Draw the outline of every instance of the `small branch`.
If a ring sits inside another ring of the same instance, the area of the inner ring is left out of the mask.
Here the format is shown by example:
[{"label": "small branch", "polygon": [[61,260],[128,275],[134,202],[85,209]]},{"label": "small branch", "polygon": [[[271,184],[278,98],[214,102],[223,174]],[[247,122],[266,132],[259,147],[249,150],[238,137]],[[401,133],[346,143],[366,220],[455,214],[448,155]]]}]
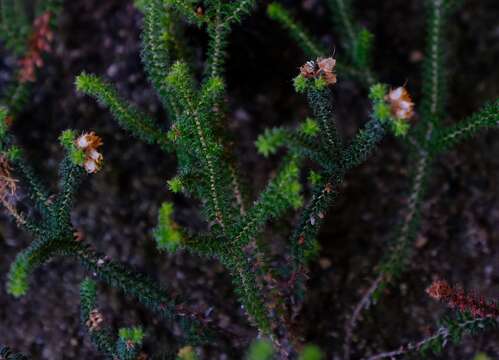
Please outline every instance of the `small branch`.
[{"label": "small branch", "polygon": [[371,300],[372,295],[378,288],[383,279],[384,275],[383,273],[380,273],[362,297],[361,301],[357,304],[351,317],[346,323],[345,328],[344,358],[344,360],[350,360],[350,351],[352,336],[358,320],[362,312],[369,304]]},{"label": "small branch", "polygon": [[[422,349],[425,345],[439,338],[442,338],[443,344],[446,344],[450,335],[450,330],[446,327],[440,327],[436,333],[416,343],[410,343],[406,345],[402,346],[397,350],[383,352],[364,359],[369,360],[375,360],[387,358],[391,358],[392,359],[398,356],[406,354],[410,352],[418,351]],[[490,320],[492,318],[478,318],[466,321],[459,324],[458,325],[460,329],[464,329],[468,327],[484,321]],[[497,321],[497,318],[494,320]]]}]

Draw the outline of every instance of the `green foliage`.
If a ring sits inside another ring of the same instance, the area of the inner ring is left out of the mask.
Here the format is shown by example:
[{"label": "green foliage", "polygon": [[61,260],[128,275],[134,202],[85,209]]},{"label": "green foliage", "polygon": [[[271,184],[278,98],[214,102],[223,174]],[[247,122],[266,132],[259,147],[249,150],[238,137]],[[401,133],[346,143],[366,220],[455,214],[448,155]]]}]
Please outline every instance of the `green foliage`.
[{"label": "green foliage", "polygon": [[481,352],[477,353],[474,357],[473,360],[491,360],[491,359],[486,353]]},{"label": "green foliage", "polygon": [[162,319],[170,323],[174,320],[177,320],[187,339],[194,344],[205,341],[208,334],[207,329],[202,327],[195,319],[191,319],[184,314],[177,314],[176,305],[176,301],[181,301],[181,298],[173,300],[166,290],[157,285],[148,277],[135,271],[131,268],[124,265],[107,259],[102,255],[96,253],[78,244],[72,243],[68,250],[70,256],[76,257],[83,266],[90,272],[95,273],[98,279],[117,289],[121,290],[124,294],[134,297],[144,306],[158,315]]},{"label": "green foliage", "polygon": [[307,99],[320,130],[319,135],[322,146],[335,155],[337,154],[342,144],[341,140],[337,132],[336,120],[333,111],[331,100],[332,95],[329,89],[320,87],[311,87],[307,89]]},{"label": "green foliage", "polygon": [[[467,119],[449,127],[443,127],[440,122],[444,115],[446,87],[446,81],[444,71],[444,49],[443,32],[445,28],[445,21],[450,9],[445,1],[428,1],[429,16],[428,17],[427,54],[423,69],[423,103],[421,107],[421,114],[422,120],[414,130],[416,144],[413,144],[411,160],[412,165],[410,171],[410,187],[407,193],[407,205],[401,223],[395,228],[388,250],[378,266],[378,270],[383,276],[383,280],[373,293],[377,300],[388,283],[398,278],[406,268],[412,253],[412,244],[419,232],[422,213],[422,206],[427,188],[427,181],[431,173],[431,168],[434,156],[442,153],[461,141],[477,133],[482,129],[497,127],[499,116],[498,100],[487,104],[484,108]],[[409,131],[404,124],[399,130],[400,124],[394,123],[393,132],[405,134]],[[377,109],[378,114],[385,114],[387,110],[383,107]],[[377,98],[381,99],[381,89],[376,89]]]},{"label": "green foliage", "polygon": [[330,166],[330,157],[327,149],[323,148],[318,141],[318,124],[314,120],[308,119],[296,129],[279,128],[265,129],[264,133],[260,134],[255,144],[259,153],[266,157],[277,153],[279,147],[286,147],[295,157],[303,159],[309,159],[326,168]]},{"label": "green foliage", "polygon": [[318,124],[314,119],[310,118],[306,118],[304,122],[300,125],[299,131],[303,133],[304,135],[314,137],[312,136],[316,136],[319,133],[320,129]]},{"label": "green foliage", "polygon": [[22,151],[21,148],[17,147],[18,146],[13,145],[6,150],[5,155],[8,160],[12,162],[16,162],[20,159],[22,155]]},{"label": "green foliage", "polygon": [[53,214],[53,208],[49,204],[49,195],[48,191],[38,176],[27,161],[24,159],[23,152],[18,146],[11,146],[7,151],[6,156],[11,163],[16,167],[18,171],[17,176],[19,180],[25,184],[27,195],[34,205],[44,219],[49,219]]},{"label": "green foliage", "polygon": [[[234,26],[253,10],[256,1],[188,0],[140,0],[135,2],[144,15],[141,56],[147,75],[162,102],[169,119],[168,129],[120,97],[116,89],[97,76],[82,74],[76,80],[77,90],[93,97],[110,110],[119,125],[141,140],[176,154],[178,167],[175,177],[167,182],[170,190],[197,199],[206,227],[205,232],[193,234],[191,229],[183,229],[173,220],[173,203],[163,202],[153,234],[159,249],[172,251],[182,248],[198,255],[215,258],[228,270],[237,296],[251,323],[257,327],[260,335],[270,338],[277,345],[283,336],[283,348],[289,346],[296,355],[297,342],[288,318],[298,308],[302,299],[308,265],[318,254],[320,247],[316,239],[328,211],[338,196],[345,178],[352,169],[364,163],[373,154],[388,131],[410,144],[410,184],[405,211],[377,271],[381,279],[373,291],[376,295],[401,274],[410,259],[411,245],[419,230],[424,198],[433,158],[481,129],[497,127],[499,110],[497,100],[462,122],[446,128],[438,122],[444,116],[445,83],[443,73],[443,30],[451,2],[430,1],[428,52],[424,66],[422,120],[413,128],[404,120],[395,118],[387,98],[389,86],[375,83],[371,70],[374,35],[354,22],[349,0],[329,0],[328,4],[344,44],[349,64],[337,63],[338,76],[356,76],[365,85],[371,85],[369,95],[373,106],[368,119],[351,139],[344,138],[338,129],[332,90],[324,77],[308,78],[300,74],[294,80],[295,91],[305,95],[313,116],[292,127],[268,128],[256,141],[257,151],[267,158],[282,149],[284,159],[263,190],[254,196],[252,206],[248,206],[249,192],[240,183],[240,175],[233,153],[233,142],[227,134],[226,91],[224,75],[228,38]],[[34,241],[18,254],[9,272],[7,290],[18,298],[28,291],[30,274],[47,261],[61,256],[74,258],[98,280],[135,299],[169,327],[182,330],[183,342],[194,345],[210,340],[213,328],[185,306],[187,301],[170,293],[147,277],[120,263],[114,262],[74,239],[71,212],[84,172],[85,153],[76,146],[77,132],[68,129],[59,137],[66,154],[60,164],[58,193],[53,197],[25,159],[5,121],[8,115],[17,115],[25,100],[26,87],[15,82],[5,93],[0,105],[0,138],[3,152],[11,162],[17,177],[26,187],[28,206],[34,205],[33,211],[17,214],[16,220],[34,236]],[[111,358],[137,359],[145,332],[137,327],[121,329],[117,334],[95,320],[97,289],[95,281],[87,279],[81,283],[81,318],[98,349]],[[281,5],[272,2],[267,9],[269,16],[281,24],[312,59],[325,55],[325,51]],[[456,319],[444,320],[437,335],[422,345],[439,350],[449,338],[458,341],[464,333],[471,333],[491,321],[463,316]],[[2,0],[1,26],[9,48],[21,53],[28,37],[13,1]],[[205,67],[201,69],[190,61],[184,35],[186,25],[181,19],[206,31],[208,41]],[[292,210],[299,212],[284,253],[275,256],[263,235],[268,224],[279,229]],[[251,346],[248,359],[270,359],[274,350],[270,343],[259,341]],[[316,346],[306,346],[298,358],[304,360],[323,359],[323,355]],[[177,354],[180,359],[194,359],[196,355],[192,347],[186,346]],[[309,197],[301,184],[307,171],[311,187]],[[50,9],[59,1],[46,1],[40,9]],[[5,22],[6,14],[15,14]]]},{"label": "green foliage", "polygon": [[82,319],[86,322],[91,311],[95,308],[96,304],[97,292],[97,284],[92,280],[88,278],[85,278],[80,285],[81,309],[84,315]]},{"label": "green foliage", "polygon": [[316,172],[313,170],[311,170],[308,177],[308,180],[312,186],[316,186],[320,184],[322,180],[323,179],[321,174]]},{"label": "green foliage", "polygon": [[297,267],[300,268],[306,264],[315,253],[317,246],[316,239],[317,233],[328,209],[337,197],[338,193],[338,188],[344,180],[344,176],[349,170],[365,161],[373,152],[385,134],[383,127],[377,119],[373,118],[365,126],[355,137],[350,144],[344,145],[339,150],[337,165],[327,170],[324,175],[324,180],[314,190],[311,199],[305,209],[302,213],[298,225],[294,230],[291,239],[293,255]]},{"label": "green foliage", "polygon": [[195,0],[165,0],[164,2],[168,5],[176,9],[184,18],[187,21],[198,26],[202,26],[204,24],[205,20],[204,16],[203,16],[197,12],[197,7],[199,6],[199,2]]},{"label": "green foliage", "polygon": [[83,166],[85,159],[85,155],[84,151],[76,147],[75,143],[76,141],[76,133],[72,130],[66,130],[61,133],[59,140],[62,146],[64,147],[68,154],[69,158],[74,165]]},{"label": "green foliage", "polygon": [[100,325],[92,327],[92,319],[91,321],[92,314],[98,311],[96,303],[97,297],[97,287],[96,283],[88,278],[85,278],[80,285],[81,315],[81,321],[88,329],[91,340],[95,347],[101,352],[111,357],[115,355],[114,345],[115,341],[111,335],[111,330],[106,326]]},{"label": "green foliage", "polygon": [[146,10],[146,5],[151,2],[148,0],[134,0],[134,4],[136,8],[140,10],[141,12],[145,12]]},{"label": "green foliage", "polygon": [[[429,14],[427,18],[427,52],[423,66],[423,99],[421,107],[421,120],[413,130],[407,128],[407,124],[389,116],[389,106],[383,102],[386,87],[378,86],[371,88],[371,98],[374,103],[374,112],[376,117],[383,121],[392,123],[392,130],[396,135],[409,133],[411,154],[410,161],[410,186],[407,192],[407,201],[401,221],[394,230],[387,250],[377,268],[378,276],[355,309],[362,309],[369,303],[371,298],[377,303],[380,299],[383,291],[405,271],[413,253],[412,244],[419,233],[422,214],[422,206],[427,189],[427,183],[430,176],[433,159],[461,141],[477,133],[482,129],[497,127],[499,116],[498,101],[490,103],[467,119],[449,127],[442,126],[441,121],[445,116],[446,85],[444,60],[445,56],[443,34],[449,12],[455,5],[445,1],[428,1]],[[424,349],[441,350],[445,344],[448,336],[437,336],[424,343]],[[450,325],[443,328],[456,339],[460,338],[462,327]],[[349,322],[354,326],[361,311],[357,311]]]},{"label": "green foliage", "polygon": [[266,188],[260,195],[259,199],[237,226],[233,236],[234,240],[238,246],[243,246],[249,243],[253,238],[257,236],[268,220],[280,218],[289,208],[297,209],[302,206],[303,200],[301,193],[302,186],[299,181],[299,173],[298,162],[294,159],[288,159],[284,164],[274,179],[270,181]]},{"label": "green foliage", "polygon": [[5,107],[1,106],[0,107],[0,140],[2,143],[5,139],[6,133],[7,135],[8,126],[6,122],[8,114],[8,110]]},{"label": "green foliage", "polygon": [[24,258],[20,258],[19,260],[15,262],[11,269],[9,273],[9,279],[8,283],[7,290],[10,294],[16,297],[20,297],[26,294],[28,289],[28,265],[29,267],[28,259]]},{"label": "green foliage", "polygon": [[29,275],[39,266],[43,264],[53,256],[53,253],[57,247],[61,245],[62,241],[55,240],[48,237],[44,237],[34,241],[28,248],[18,254],[10,269],[8,276],[7,289],[8,293],[16,297],[24,296],[27,292],[29,287]]},{"label": "green foliage", "polygon": [[16,0],[0,0],[0,38],[7,48],[8,49],[18,55],[23,54],[26,50],[27,39],[31,30],[31,23],[26,12],[24,1]]},{"label": "green foliage", "polygon": [[158,126],[150,117],[144,114],[137,108],[129,104],[124,100],[120,98],[115,88],[105,82],[96,76],[83,73],[76,78],[76,86],[77,90],[95,98],[110,110],[119,124],[121,126],[143,141],[153,144],[164,146],[166,137],[164,132]]},{"label": "green foliage", "polygon": [[279,147],[283,145],[285,141],[285,131],[282,129],[266,129],[264,133],[259,136],[255,144],[259,153],[265,157],[267,157],[276,153]]},{"label": "green foliage", "polygon": [[418,343],[414,348],[420,352],[424,356],[428,356],[429,353],[433,353],[437,355],[442,353],[443,349],[451,342],[454,344],[459,344],[465,335],[474,335],[497,327],[498,324],[496,320],[492,318],[472,318],[469,314],[457,312],[454,316],[449,316],[442,318],[438,331],[432,336]]},{"label": "green foliage", "polygon": [[439,129],[435,136],[432,138],[431,147],[432,151],[439,153],[449,149],[463,141],[476,135],[476,134],[489,128],[499,128],[499,98],[493,102],[486,104],[483,108],[466,119],[456,124],[449,127]]},{"label": "green foliage", "polygon": [[158,220],[158,224],[154,231],[154,237],[157,243],[158,248],[162,250],[166,250],[172,252],[178,249],[178,248],[182,243],[183,235],[178,226],[173,219],[173,203],[164,202],[159,211]]},{"label": "green foliage", "polygon": [[[51,13],[49,25],[51,31],[57,23],[57,16],[60,10],[62,0],[39,0],[35,1],[19,0],[0,0],[0,41],[5,48],[19,59],[19,60],[30,55],[30,43],[34,28],[33,24],[36,18],[45,13]],[[8,109],[9,115],[13,118],[21,112],[29,100],[29,92],[30,86],[28,82],[20,81],[22,71],[21,62],[18,62],[9,82],[5,85],[0,94],[0,104],[4,104]]]},{"label": "green foliage", "polygon": [[207,67],[205,73],[208,78],[212,78],[221,75],[225,58],[225,50],[227,43],[227,38],[231,31],[232,25],[240,22],[245,15],[249,14],[256,4],[256,0],[243,0],[236,2],[226,2],[219,0],[206,1],[202,3],[192,0],[165,0],[165,3],[175,9],[189,23],[200,27],[205,24],[210,41],[208,45]]},{"label": "green foliage", "polygon": [[72,130],[69,129],[62,132],[59,138],[59,140],[61,144],[65,149],[70,151],[75,145],[76,137],[76,133]]},{"label": "green foliage", "polygon": [[251,344],[246,357],[247,360],[271,360],[274,352],[272,345],[269,341],[265,340],[255,340]]},{"label": "green foliage", "polygon": [[222,74],[226,56],[227,39],[232,29],[232,25],[241,22],[243,17],[249,14],[256,4],[256,0],[243,0],[236,2],[224,2],[220,0],[215,0],[211,1],[207,1],[206,17],[208,18],[208,23],[207,30],[210,40],[208,44],[207,65],[205,74],[209,77],[221,76]]},{"label": "green foliage", "polygon": [[15,81],[4,88],[0,93],[1,97],[0,102],[4,104],[8,111],[11,116],[15,116],[19,114],[23,109],[29,99],[30,87],[28,83],[22,83]]},{"label": "green foliage", "polygon": [[304,348],[301,352],[298,358],[300,360],[320,360],[324,359],[324,355],[321,350],[317,346],[313,345],[308,345],[304,347]]},{"label": "green foliage", "polygon": [[367,69],[371,66],[372,58],[374,35],[366,29],[362,28],[358,33],[355,43],[355,52],[354,57],[355,65],[361,68]]},{"label": "green foliage", "polygon": [[241,1],[229,3],[225,4],[227,20],[229,24],[236,23],[241,23],[245,16],[250,15],[256,5],[256,0],[241,0]]},{"label": "green foliage", "polygon": [[309,80],[302,75],[301,74],[296,77],[293,80],[294,87],[296,92],[301,94],[305,92],[308,86]]},{"label": "green foliage", "polygon": [[426,54],[423,66],[423,96],[421,108],[421,114],[423,121],[438,124],[443,115],[447,93],[447,88],[444,63],[445,59],[445,46],[443,34],[445,28],[448,11],[443,0],[439,1],[430,1],[426,1],[428,10],[426,32]]},{"label": "green foliage", "polygon": [[355,54],[357,39],[357,34],[358,30],[354,24],[351,6],[351,0],[327,0],[326,3],[328,6],[332,15],[331,18],[335,26],[337,31],[342,37],[342,44],[347,50],[352,60],[355,56]]},{"label": "green foliage", "polygon": [[178,114],[178,110],[173,107],[171,97],[175,95],[169,91],[165,81],[165,76],[175,57],[183,54],[179,48],[181,39],[183,41],[182,32],[177,20],[178,14],[172,10],[171,6],[167,6],[163,0],[147,0],[140,6],[144,14],[142,37],[142,48],[141,57],[147,74],[150,81],[154,87],[166,110],[170,119],[173,120]]},{"label": "green foliage", "polygon": [[130,341],[134,344],[141,344],[145,336],[145,334],[142,328],[138,327],[134,327],[130,328],[121,328],[119,331],[119,339],[125,342]]},{"label": "green foliage", "polygon": [[372,101],[376,103],[384,101],[386,96],[388,92],[388,87],[386,84],[378,83],[373,85],[372,85],[369,90],[369,97]]},{"label": "green foliage", "polygon": [[171,192],[172,191],[174,193],[180,193],[183,189],[182,181],[180,177],[176,177],[172,179],[167,181],[168,186]]},{"label": "green foliage", "polygon": [[[366,29],[360,28],[354,23],[350,4],[350,0],[327,0],[326,2],[331,12],[333,21],[338,31],[342,36],[342,44],[345,48],[350,64],[346,64],[342,55],[342,61],[337,62],[338,72],[347,77],[353,77],[359,80],[366,85],[371,85],[376,81],[371,70],[371,62],[374,38],[373,34]],[[305,55],[309,58],[315,58],[327,56],[327,51],[303,26],[299,24],[283,6],[275,2],[268,5],[267,12],[270,18],[279,23],[282,27],[288,31],[291,36],[301,48]],[[306,80],[301,77],[295,78],[295,85],[296,91],[300,93],[305,90]],[[316,88],[325,88],[325,82],[320,79],[315,81]]]}]

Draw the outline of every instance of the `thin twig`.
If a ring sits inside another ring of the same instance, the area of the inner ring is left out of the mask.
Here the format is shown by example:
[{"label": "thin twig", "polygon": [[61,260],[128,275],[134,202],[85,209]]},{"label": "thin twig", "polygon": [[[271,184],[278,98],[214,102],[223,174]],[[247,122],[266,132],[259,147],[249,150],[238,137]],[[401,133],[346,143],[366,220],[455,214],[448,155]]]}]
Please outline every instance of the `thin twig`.
[{"label": "thin twig", "polygon": [[[398,350],[389,351],[380,353],[365,359],[368,360],[375,360],[387,358],[394,358],[401,355],[414,351],[418,351],[423,348],[423,346],[438,338],[442,338],[442,342],[444,346],[447,342],[450,334],[450,330],[446,327],[440,327],[436,333],[416,343],[410,343],[406,345],[401,346]],[[487,320],[492,318],[482,317],[466,321],[458,325],[461,329],[474,324]],[[495,321],[499,320],[495,317]]]},{"label": "thin twig", "polygon": [[356,306],[352,315],[347,321],[345,327],[344,357],[345,360],[350,360],[350,352],[352,336],[357,323],[357,321],[361,314],[363,309],[365,309],[369,305],[372,296],[374,292],[378,289],[379,285],[383,279],[384,275],[383,273],[380,273],[368,289],[363,296],[361,300]]}]

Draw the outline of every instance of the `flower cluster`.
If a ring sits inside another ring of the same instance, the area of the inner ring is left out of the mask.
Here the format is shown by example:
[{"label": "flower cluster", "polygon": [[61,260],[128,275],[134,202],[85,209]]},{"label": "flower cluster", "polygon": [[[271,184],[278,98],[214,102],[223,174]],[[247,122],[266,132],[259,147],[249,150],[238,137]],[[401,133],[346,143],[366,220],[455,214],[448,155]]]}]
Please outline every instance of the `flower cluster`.
[{"label": "flower cluster", "polygon": [[29,47],[25,57],[20,60],[20,67],[19,82],[34,82],[36,79],[35,74],[36,68],[39,68],[43,66],[43,61],[42,57],[43,53],[50,52],[51,50],[51,43],[53,39],[53,33],[50,27],[50,21],[52,16],[50,12],[46,12],[35,19],[33,26],[33,32],[29,41]]},{"label": "flower cluster", "polygon": [[323,79],[327,85],[332,85],[337,82],[337,78],[334,72],[336,64],[336,60],[331,57],[327,58],[319,58],[315,61],[309,61],[300,67],[300,72],[303,77],[308,78],[316,78]]},{"label": "flower cluster", "polygon": [[396,118],[405,120],[409,120],[414,114],[414,104],[407,90],[403,87],[399,87],[390,91],[386,98],[390,104],[392,115]]},{"label": "flower cluster", "polygon": [[474,318],[493,317],[499,317],[499,307],[495,303],[487,301],[481,296],[465,293],[464,290],[451,287],[445,280],[436,280],[426,289],[426,293],[431,297],[446,304],[452,309],[456,309],[462,312],[469,312]]},{"label": "flower cluster", "polygon": [[78,149],[83,151],[85,155],[83,165],[85,169],[88,173],[95,173],[99,171],[102,167],[103,157],[101,153],[97,151],[97,148],[103,145],[101,138],[93,132],[89,133],[85,133],[76,139],[75,145]]}]

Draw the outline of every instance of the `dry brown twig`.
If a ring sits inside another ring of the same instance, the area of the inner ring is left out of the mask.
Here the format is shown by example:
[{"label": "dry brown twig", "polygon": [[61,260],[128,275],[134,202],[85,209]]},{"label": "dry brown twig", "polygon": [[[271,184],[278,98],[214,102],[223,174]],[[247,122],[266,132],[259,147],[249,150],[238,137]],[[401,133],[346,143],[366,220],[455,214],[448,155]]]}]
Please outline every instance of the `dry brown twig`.
[{"label": "dry brown twig", "polygon": [[10,215],[14,217],[18,224],[22,225],[26,224],[26,220],[16,208],[13,203],[13,200],[15,197],[17,189],[17,182],[19,181],[12,177],[11,173],[12,169],[8,161],[5,156],[0,156],[0,201],[5,208],[6,208]]}]

